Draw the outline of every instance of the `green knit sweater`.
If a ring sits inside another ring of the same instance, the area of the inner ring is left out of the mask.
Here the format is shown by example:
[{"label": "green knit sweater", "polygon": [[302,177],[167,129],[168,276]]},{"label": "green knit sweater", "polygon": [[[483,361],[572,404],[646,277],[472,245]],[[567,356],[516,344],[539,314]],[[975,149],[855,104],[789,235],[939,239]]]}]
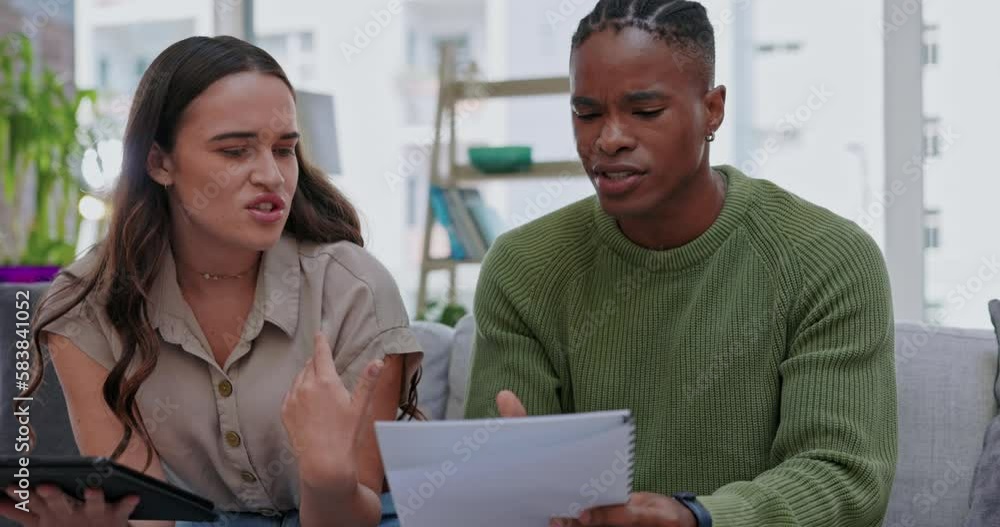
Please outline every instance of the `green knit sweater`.
[{"label": "green knit sweater", "polygon": [[496,416],[495,395],[504,388],[515,391],[531,415],[630,409],[637,426],[634,490],[666,494],[692,490],[711,512],[716,526],[876,526],[882,522],[894,474],[897,450],[893,323],[888,275],[879,248],[859,227],[827,210],[811,204],[765,180],[751,179],[730,166],[719,167],[729,181],[725,203],[718,219],[705,233],[682,247],[661,251],[646,250],[630,241],[592,196],[503,235],[495,242],[483,264],[475,299],[477,332],[466,414],[470,418]]}]

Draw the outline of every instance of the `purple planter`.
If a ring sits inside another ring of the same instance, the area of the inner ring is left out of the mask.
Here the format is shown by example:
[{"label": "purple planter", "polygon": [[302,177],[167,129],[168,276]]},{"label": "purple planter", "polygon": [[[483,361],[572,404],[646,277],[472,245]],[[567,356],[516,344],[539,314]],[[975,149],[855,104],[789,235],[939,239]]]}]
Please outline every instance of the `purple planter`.
[{"label": "purple planter", "polygon": [[0,283],[28,283],[47,282],[53,280],[60,270],[61,266],[0,266]]}]

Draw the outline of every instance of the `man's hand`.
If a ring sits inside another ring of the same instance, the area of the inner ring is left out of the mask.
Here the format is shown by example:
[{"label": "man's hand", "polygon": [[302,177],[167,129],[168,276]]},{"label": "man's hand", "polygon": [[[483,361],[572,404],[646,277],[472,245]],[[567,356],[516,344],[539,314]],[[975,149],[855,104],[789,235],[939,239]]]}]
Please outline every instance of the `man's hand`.
[{"label": "man's hand", "polygon": [[[626,504],[593,508],[582,512],[579,519],[552,519],[550,523],[551,527],[570,527],[591,526],[614,527],[696,527],[696,520],[693,514],[684,506],[671,497],[650,493],[633,493]],[[503,390],[495,398],[500,415],[505,418],[524,417],[528,415],[519,398],[511,390]]]},{"label": "man's hand", "polygon": [[584,511],[578,519],[551,519],[550,527],[568,527],[591,526],[614,527],[696,527],[696,519],[688,509],[671,497],[650,493],[633,493],[627,504],[599,507]]},{"label": "man's hand", "polygon": [[518,417],[525,417],[528,415],[525,408],[517,396],[511,390],[502,390],[496,397],[496,401],[500,416],[505,418]]}]

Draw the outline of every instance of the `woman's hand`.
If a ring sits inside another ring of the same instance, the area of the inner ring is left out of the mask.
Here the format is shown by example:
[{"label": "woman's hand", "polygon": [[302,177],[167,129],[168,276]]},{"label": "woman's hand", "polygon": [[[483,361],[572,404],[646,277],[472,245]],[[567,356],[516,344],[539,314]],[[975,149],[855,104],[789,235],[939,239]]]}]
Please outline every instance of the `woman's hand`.
[{"label": "woman's hand", "polygon": [[138,496],[128,496],[115,503],[106,502],[102,491],[98,489],[85,489],[85,501],[81,501],[62,492],[59,488],[52,485],[41,485],[34,491],[29,506],[30,512],[23,511],[15,507],[15,503],[21,500],[14,496],[12,487],[7,489],[8,500],[0,500],[0,514],[27,527],[62,527],[70,525],[77,527],[109,527],[128,526],[128,519],[139,503]]},{"label": "woman's hand", "polygon": [[331,350],[326,337],[318,333],[315,337],[314,355],[295,379],[283,402],[282,420],[298,462],[301,482],[312,488],[321,488],[333,500],[351,496],[359,489],[357,447],[362,430],[372,418],[372,395],[383,364],[380,359],[370,363],[358,380],[353,394],[348,392],[336,370]]}]

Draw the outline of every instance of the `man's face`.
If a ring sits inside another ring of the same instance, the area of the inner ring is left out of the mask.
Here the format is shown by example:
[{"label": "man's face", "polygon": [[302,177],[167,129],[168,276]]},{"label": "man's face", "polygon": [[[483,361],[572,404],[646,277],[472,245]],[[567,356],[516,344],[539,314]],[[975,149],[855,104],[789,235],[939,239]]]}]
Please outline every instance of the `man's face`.
[{"label": "man's face", "polygon": [[610,215],[621,218],[651,216],[682,196],[684,188],[708,162],[706,136],[721,124],[725,93],[724,87],[709,91],[702,68],[701,58],[669,45],[643,30],[629,27],[619,32],[609,29],[595,33],[573,52],[571,59],[571,87],[574,134],[578,153],[598,195],[602,208]]}]

